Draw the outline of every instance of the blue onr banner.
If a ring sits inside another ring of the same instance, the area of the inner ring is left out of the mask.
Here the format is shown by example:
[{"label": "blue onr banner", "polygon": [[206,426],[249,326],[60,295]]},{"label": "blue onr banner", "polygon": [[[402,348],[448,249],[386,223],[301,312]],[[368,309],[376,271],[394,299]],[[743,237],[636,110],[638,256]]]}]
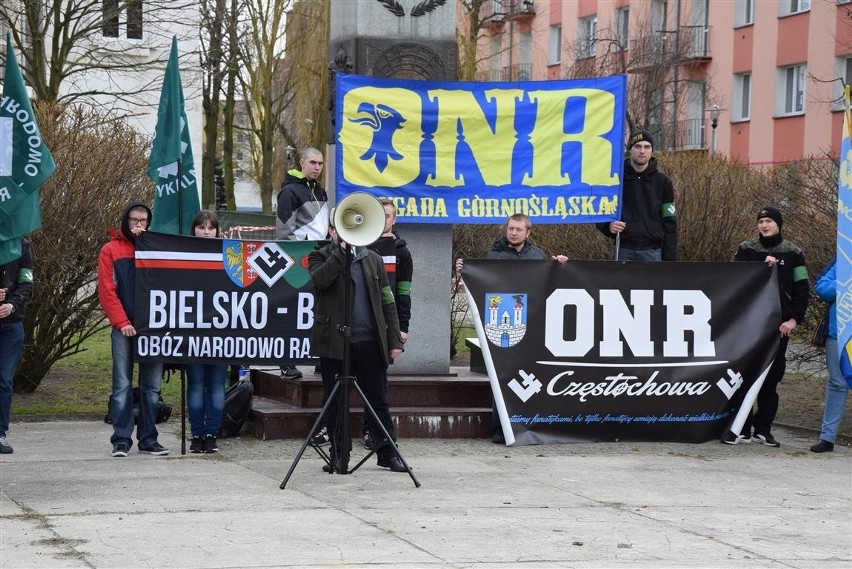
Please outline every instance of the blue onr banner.
[{"label": "blue onr banner", "polygon": [[485,224],[502,222],[512,213],[526,213],[534,223],[587,223],[619,219],[624,152],[625,76],[537,82],[496,82],[478,83],[401,80],[341,74],[337,76],[335,119],[337,148],[335,180],[338,200],[350,193],[361,191],[395,200],[399,223]]}]

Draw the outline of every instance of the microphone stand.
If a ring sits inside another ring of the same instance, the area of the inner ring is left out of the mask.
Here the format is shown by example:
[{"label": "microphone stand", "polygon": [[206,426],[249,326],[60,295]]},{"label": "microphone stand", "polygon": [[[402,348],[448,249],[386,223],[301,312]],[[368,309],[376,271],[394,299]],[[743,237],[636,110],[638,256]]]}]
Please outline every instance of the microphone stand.
[{"label": "microphone stand", "polygon": [[338,326],[337,332],[343,337],[343,375],[338,375],[334,386],[311,429],[299,450],[295,459],[279,487],[284,489],[312,438],[320,429],[323,421],[335,396],[339,397],[335,427],[331,435],[331,452],[327,453],[319,446],[311,445],[326,463],[326,469],[328,473],[349,474],[354,472],[377,451],[373,448],[353,469],[348,469],[351,450],[350,398],[352,387],[358,393],[364,405],[364,412],[368,412],[390,445],[393,451],[403,464],[416,487],[421,485],[408,465],[385,427],[381,422],[351,372],[351,330],[352,308],[352,286],[351,269],[353,253],[349,243],[345,250],[344,324]]}]

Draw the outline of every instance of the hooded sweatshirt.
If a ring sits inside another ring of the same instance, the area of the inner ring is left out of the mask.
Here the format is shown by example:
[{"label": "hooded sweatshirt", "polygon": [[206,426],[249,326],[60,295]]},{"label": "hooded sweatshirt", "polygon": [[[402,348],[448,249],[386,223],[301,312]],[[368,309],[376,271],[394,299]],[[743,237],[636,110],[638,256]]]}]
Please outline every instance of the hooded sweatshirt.
[{"label": "hooded sweatshirt", "polygon": [[327,234],[329,225],[328,196],[326,191],[317,180],[310,180],[297,169],[291,169],[287,173],[277,200],[276,238],[287,240],[318,240],[325,239]]},{"label": "hooded sweatshirt", "polygon": [[122,216],[119,232],[110,228],[110,241],[101,248],[98,263],[98,294],[99,300],[112,327],[118,330],[127,325],[132,325],[135,302],[135,237],[130,230],[129,218],[131,210],[137,207],[144,208],[148,215],[150,228],[152,212],[146,205],[138,201],[133,201],[126,207]]}]

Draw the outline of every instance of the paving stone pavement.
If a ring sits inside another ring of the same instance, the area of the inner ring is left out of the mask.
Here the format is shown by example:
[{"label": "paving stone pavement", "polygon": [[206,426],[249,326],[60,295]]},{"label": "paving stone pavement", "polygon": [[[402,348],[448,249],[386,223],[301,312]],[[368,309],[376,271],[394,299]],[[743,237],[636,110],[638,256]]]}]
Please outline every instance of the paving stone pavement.
[{"label": "paving stone pavement", "polygon": [[[14,423],[8,437],[15,454],[0,456],[0,568],[312,568],[327,567],[476,568],[747,567],[846,568],[852,566],[852,450],[845,446],[820,456],[807,451],[814,437],[777,427],[774,434],[783,444],[779,450],[754,443],[745,445],[658,443],[584,443],[507,448],[480,439],[401,439],[399,448],[422,485],[417,489],[409,476],[377,467],[374,456],[352,475],[331,475],[321,472],[322,461],[310,448],[298,462],[285,490],[278,487],[295,459],[302,440],[263,441],[247,437],[220,440],[220,452],[213,455],[180,454],[179,423],[161,425],[160,442],[172,450],[168,457],[153,457],[133,451],[126,459],[109,456],[111,427],[101,422]],[[363,454],[355,448],[352,465]]]}]

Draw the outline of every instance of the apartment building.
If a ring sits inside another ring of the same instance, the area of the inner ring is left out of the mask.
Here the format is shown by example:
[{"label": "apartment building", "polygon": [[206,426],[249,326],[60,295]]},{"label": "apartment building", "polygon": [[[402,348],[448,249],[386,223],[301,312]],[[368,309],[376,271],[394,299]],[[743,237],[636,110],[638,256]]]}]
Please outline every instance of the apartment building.
[{"label": "apartment building", "polygon": [[544,80],[626,73],[628,77],[628,123],[650,129],[658,136],[660,150],[721,152],[751,164],[783,163],[813,155],[838,155],[842,124],[842,85],[852,80],[852,0],[492,0],[485,2],[479,15],[484,31],[478,41],[478,80]]}]

